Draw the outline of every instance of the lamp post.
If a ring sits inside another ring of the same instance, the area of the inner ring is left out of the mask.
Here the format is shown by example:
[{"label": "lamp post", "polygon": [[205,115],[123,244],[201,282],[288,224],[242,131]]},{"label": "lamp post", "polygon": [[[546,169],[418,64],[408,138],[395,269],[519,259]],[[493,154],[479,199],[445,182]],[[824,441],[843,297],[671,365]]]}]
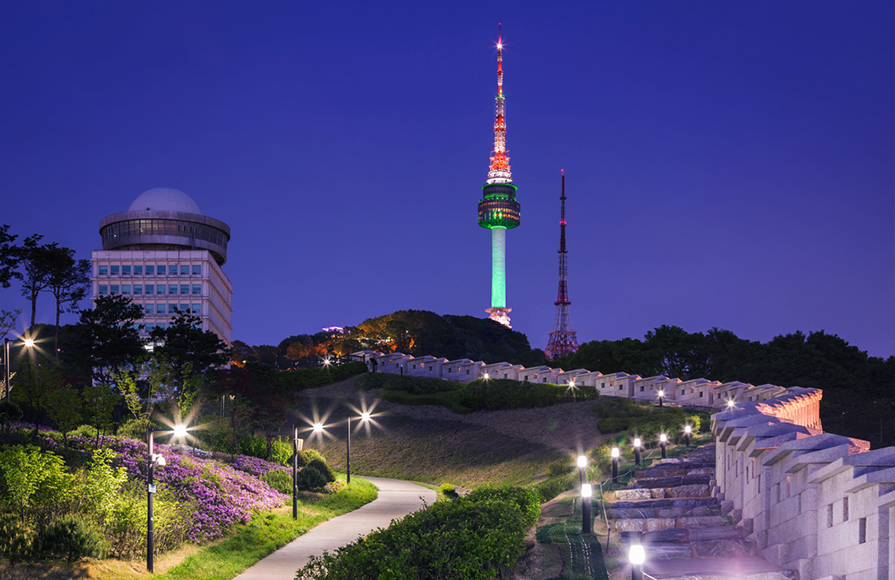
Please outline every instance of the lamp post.
[{"label": "lamp post", "polygon": [[[297,520],[297,507],[298,503],[297,490],[298,458],[298,452],[302,450],[303,446],[303,440],[298,437],[298,426],[294,424],[293,443],[292,469],[293,481],[293,519]],[[315,424],[315,431],[317,427]]]},{"label": "lamp post", "polygon": [[165,460],[163,456],[154,454],[154,438],[151,424],[147,429],[148,453],[148,477],[147,500],[148,515],[147,524],[147,570],[153,573],[154,537],[153,506],[153,496],[156,491],[156,487],[154,483],[154,465],[157,463],[160,467],[165,465]]},{"label": "lamp post", "polygon": [[631,545],[629,553],[629,560],[632,566],[632,580],[643,580],[643,565],[645,561],[645,551],[643,545],[639,543]]},{"label": "lamp post", "polygon": [[611,450],[612,466],[612,483],[618,483],[619,454],[619,448],[614,446]]},{"label": "lamp post", "polygon": [[9,345],[9,341],[7,337],[4,337],[4,349],[5,371],[5,398],[8,403],[10,399],[10,389],[9,385],[10,375],[10,369],[9,358],[10,354]]},{"label": "lamp post", "polygon": [[[351,437],[351,418],[350,414],[347,421],[348,425],[347,441],[346,462],[346,476],[347,484],[350,484],[351,473],[350,468]],[[365,422],[370,419],[370,415],[367,411],[361,414],[360,419]]]},{"label": "lamp post", "polygon": [[687,448],[688,446],[689,448],[691,439],[692,429],[690,425],[686,425],[684,429],[685,433],[685,442]]},{"label": "lamp post", "polygon": [[661,457],[662,459],[666,459],[666,451],[667,437],[664,433],[660,435]]},{"label": "lamp post", "polygon": [[663,405],[664,394],[664,390],[659,390],[658,393],[659,403],[659,407],[662,407]]},{"label": "lamp post", "polygon": [[634,438],[634,451],[635,465],[640,465],[641,461],[641,449],[640,451],[641,443],[641,438]]},{"label": "lamp post", "polygon": [[586,482],[586,469],[587,461],[586,456],[580,455],[577,459],[580,477],[582,502],[582,534],[592,534],[591,506],[592,486]]}]

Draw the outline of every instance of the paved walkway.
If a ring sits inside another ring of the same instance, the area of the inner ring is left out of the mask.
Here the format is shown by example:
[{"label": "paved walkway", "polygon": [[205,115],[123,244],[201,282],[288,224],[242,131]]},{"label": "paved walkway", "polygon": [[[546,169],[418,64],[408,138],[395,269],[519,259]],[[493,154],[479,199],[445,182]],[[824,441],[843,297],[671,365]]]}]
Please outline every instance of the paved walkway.
[{"label": "paved walkway", "polygon": [[321,555],[325,551],[331,551],[350,543],[376,529],[388,527],[393,519],[401,518],[423,506],[423,500],[430,505],[436,501],[436,492],[424,487],[404,481],[371,477],[364,477],[379,488],[378,499],[358,509],[320,524],[281,549],[264,558],[235,578],[235,580],[293,580],[296,572],[306,564],[312,555]]}]

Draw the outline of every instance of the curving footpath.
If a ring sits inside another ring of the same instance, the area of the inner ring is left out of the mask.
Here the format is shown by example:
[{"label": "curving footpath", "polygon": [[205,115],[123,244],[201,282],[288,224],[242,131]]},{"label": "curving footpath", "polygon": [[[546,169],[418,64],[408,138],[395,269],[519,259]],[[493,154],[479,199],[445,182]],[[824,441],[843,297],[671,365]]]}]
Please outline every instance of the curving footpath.
[{"label": "curving footpath", "polygon": [[331,551],[348,544],[376,529],[388,527],[392,520],[401,518],[421,508],[424,502],[430,505],[437,499],[436,492],[413,483],[398,480],[370,477],[364,477],[379,489],[378,498],[356,510],[322,523],[279,550],[271,554],[237,576],[234,580],[293,580],[297,571],[307,563],[312,555],[321,555],[325,551]]}]

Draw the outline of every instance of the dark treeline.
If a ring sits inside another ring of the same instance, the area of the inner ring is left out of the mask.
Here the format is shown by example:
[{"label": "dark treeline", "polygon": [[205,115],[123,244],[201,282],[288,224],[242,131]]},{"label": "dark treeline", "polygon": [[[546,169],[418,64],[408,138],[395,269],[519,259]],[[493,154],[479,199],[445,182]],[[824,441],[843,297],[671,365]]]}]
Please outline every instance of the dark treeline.
[{"label": "dark treeline", "polygon": [[678,327],[664,325],[647,333],[643,340],[627,338],[614,341],[594,341],[583,344],[574,355],[551,361],[551,366],[569,369],[582,368],[606,373],[619,371],[646,376],[663,375],[682,379],[703,378],[725,382],[736,381],[758,385],[769,383],[785,387],[796,386],[824,389],[821,418],[826,431],[870,440],[874,446],[895,444],[895,356],[885,359],[873,357],[839,337],[820,331],[806,335],[800,332],[777,336],[766,343],[741,339],[731,331],[714,328],[706,332],[689,333]]}]

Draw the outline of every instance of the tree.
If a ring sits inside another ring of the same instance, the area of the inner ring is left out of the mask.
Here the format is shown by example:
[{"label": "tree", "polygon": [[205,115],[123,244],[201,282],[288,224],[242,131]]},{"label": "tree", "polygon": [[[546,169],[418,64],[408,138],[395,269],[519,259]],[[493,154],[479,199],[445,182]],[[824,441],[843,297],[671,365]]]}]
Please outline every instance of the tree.
[{"label": "tree", "polygon": [[46,250],[47,274],[47,289],[54,295],[56,310],[55,322],[54,349],[56,361],[59,357],[58,350],[59,322],[61,314],[66,311],[71,312],[76,311],[80,300],[85,297],[90,286],[89,274],[91,270],[91,262],[85,259],[75,260],[73,249],[53,245]]},{"label": "tree", "polygon": [[166,328],[156,327],[151,334],[151,339],[155,344],[152,355],[164,365],[168,373],[166,383],[180,403],[182,412],[187,413],[194,399],[200,391],[209,370],[224,366],[230,359],[230,348],[214,332],[200,329],[201,319],[186,312],[179,312]]},{"label": "tree", "polygon": [[22,281],[21,294],[31,302],[31,318],[30,326],[34,326],[36,319],[36,304],[39,293],[46,289],[49,283],[49,277],[51,260],[50,256],[58,246],[56,243],[40,245],[39,243],[43,236],[36,234],[25,239],[21,248],[17,249],[18,256],[24,268],[24,275]]},{"label": "tree", "polygon": [[18,318],[21,313],[21,309],[16,309],[14,310],[0,310],[0,339],[5,338],[9,332],[15,328]]},{"label": "tree", "polygon": [[14,245],[14,241],[19,236],[8,233],[9,225],[2,225],[0,228],[0,286],[6,288],[10,288],[10,281],[14,278],[21,278],[21,274],[17,270],[21,257],[19,248]]},{"label": "tree", "polygon": [[24,369],[20,369],[19,378],[17,382],[18,388],[14,391],[18,399],[26,401],[36,414],[35,423],[41,422],[48,409],[51,390],[61,388],[64,382],[59,370],[58,365],[46,360],[39,365],[34,357],[29,357]]},{"label": "tree", "polygon": [[67,449],[67,434],[78,427],[82,423],[81,400],[76,389],[70,385],[63,383],[49,390],[47,398],[47,406],[51,420],[55,423],[56,427],[63,435],[65,448]]},{"label": "tree", "polygon": [[101,296],[96,299],[94,310],[81,310],[79,324],[74,326],[73,350],[83,369],[84,374],[103,384],[112,384],[117,380],[129,369],[134,370],[145,356],[144,341],[138,334],[142,326],[134,324],[143,314],[142,308],[123,296]]},{"label": "tree", "polygon": [[100,385],[88,385],[84,387],[83,397],[85,405],[85,409],[88,413],[88,423],[97,430],[97,442],[98,444],[102,434],[112,425],[114,418],[114,408],[120,399],[120,396],[109,390],[107,386],[99,384]]}]

